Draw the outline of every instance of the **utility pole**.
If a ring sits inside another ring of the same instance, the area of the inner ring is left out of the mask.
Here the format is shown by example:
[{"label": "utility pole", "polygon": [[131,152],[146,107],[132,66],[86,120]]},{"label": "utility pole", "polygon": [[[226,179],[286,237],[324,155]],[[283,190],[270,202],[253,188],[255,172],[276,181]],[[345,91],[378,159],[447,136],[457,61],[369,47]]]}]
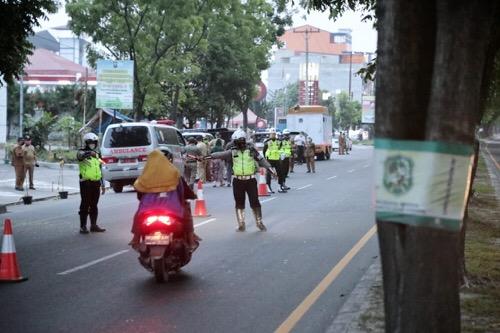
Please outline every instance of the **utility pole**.
[{"label": "utility pole", "polygon": [[305,44],[306,68],[305,89],[305,93],[306,97],[305,101],[305,105],[309,105],[310,103],[309,82],[309,34],[312,33],[319,33],[321,29],[315,28],[310,28],[306,25],[305,30],[292,29],[294,33],[304,33],[305,39]]},{"label": "utility pole", "polygon": [[349,92],[349,100],[352,100],[351,82],[352,80],[352,51],[349,51],[350,58],[349,63],[349,88],[348,86]]},{"label": "utility pole", "polygon": [[84,127],[86,123],[86,116],[87,98],[87,93],[88,85],[87,87],[88,75],[88,68],[86,68],[85,71],[85,86],[84,90],[83,107],[83,123]]}]

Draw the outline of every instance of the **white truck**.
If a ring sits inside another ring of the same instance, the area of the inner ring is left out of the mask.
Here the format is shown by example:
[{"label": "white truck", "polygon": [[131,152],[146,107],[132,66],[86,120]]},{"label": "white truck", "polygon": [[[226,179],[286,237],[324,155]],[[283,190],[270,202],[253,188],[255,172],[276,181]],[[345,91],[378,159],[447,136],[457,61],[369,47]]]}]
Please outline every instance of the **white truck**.
[{"label": "white truck", "polygon": [[329,114],[327,108],[319,105],[298,105],[288,110],[287,119],[287,126],[288,130],[305,132],[310,137],[311,137],[316,147],[316,156],[318,160],[330,159],[332,148],[332,118]]}]

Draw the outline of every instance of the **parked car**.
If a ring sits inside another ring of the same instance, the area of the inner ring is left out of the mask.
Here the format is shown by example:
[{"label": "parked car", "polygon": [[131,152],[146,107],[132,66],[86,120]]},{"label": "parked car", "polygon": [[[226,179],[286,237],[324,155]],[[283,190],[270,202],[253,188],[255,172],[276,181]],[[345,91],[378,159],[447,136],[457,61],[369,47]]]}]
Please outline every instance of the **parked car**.
[{"label": "parked car", "polygon": [[201,141],[202,140],[207,139],[210,141],[214,139],[214,136],[211,134],[207,132],[194,132],[188,131],[190,132],[183,132],[182,135],[186,140],[191,137],[194,137],[197,141]]},{"label": "parked car", "polygon": [[174,163],[179,170],[183,173],[184,167],[183,155],[186,143],[180,132],[175,127],[154,123],[131,122],[131,123],[111,124],[106,130],[103,137],[101,148],[102,160],[105,163],[102,168],[104,180],[109,181],[114,191],[118,193],[123,191],[123,186],[133,184],[142,172],[149,153],[155,149],[168,148],[174,154]]}]

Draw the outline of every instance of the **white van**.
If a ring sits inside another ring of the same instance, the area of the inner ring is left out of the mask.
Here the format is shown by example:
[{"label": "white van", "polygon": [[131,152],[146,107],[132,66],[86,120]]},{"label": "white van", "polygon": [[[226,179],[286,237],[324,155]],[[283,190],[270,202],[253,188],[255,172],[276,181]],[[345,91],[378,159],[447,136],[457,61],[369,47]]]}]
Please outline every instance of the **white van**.
[{"label": "white van", "polygon": [[124,185],[132,185],[142,172],[149,153],[155,149],[160,149],[167,146],[174,156],[174,163],[183,175],[184,167],[184,161],[185,141],[179,130],[174,127],[170,126],[153,123],[132,122],[132,123],[113,124],[108,126],[102,139],[101,150],[102,159],[105,163],[102,168],[104,180],[108,181],[115,192],[122,192]]}]

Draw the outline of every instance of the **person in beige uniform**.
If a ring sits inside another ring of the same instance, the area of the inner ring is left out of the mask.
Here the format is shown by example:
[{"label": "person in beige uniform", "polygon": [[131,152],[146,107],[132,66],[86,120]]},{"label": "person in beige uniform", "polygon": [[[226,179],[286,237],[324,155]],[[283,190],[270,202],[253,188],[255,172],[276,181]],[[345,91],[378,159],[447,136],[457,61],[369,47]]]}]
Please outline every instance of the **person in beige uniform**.
[{"label": "person in beige uniform", "polygon": [[309,172],[315,173],[315,145],[313,142],[311,137],[308,137],[305,150],[305,154],[307,169],[307,173],[311,173]]},{"label": "person in beige uniform", "polygon": [[12,156],[11,161],[11,165],[14,167],[16,179],[15,184],[15,189],[19,191],[24,191],[23,185],[25,177],[24,165],[23,152],[24,138],[20,137],[17,141],[12,150],[11,155]]},{"label": "person in beige uniform", "polygon": [[35,190],[33,179],[34,173],[34,167],[39,165],[37,164],[35,148],[31,143],[31,139],[28,135],[24,140],[24,144],[22,147],[23,154],[24,170],[25,178],[27,172],[29,176],[29,189]]},{"label": "person in beige uniform", "polygon": [[[200,180],[204,183],[206,183],[207,179],[206,178],[206,171],[207,161],[205,160],[201,160],[197,161],[197,174],[198,180]],[[199,140],[196,146],[199,150],[201,154],[201,157],[205,157],[209,155],[209,148],[207,144],[202,140]]]}]

